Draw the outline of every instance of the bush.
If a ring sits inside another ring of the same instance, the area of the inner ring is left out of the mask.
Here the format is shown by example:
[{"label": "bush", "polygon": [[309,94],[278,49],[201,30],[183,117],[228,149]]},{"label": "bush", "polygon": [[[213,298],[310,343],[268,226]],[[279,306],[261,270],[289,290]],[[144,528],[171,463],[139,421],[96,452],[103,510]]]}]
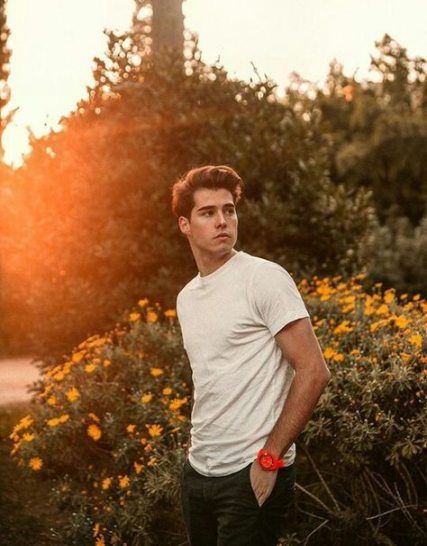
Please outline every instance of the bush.
[{"label": "bush", "polygon": [[[179,501],[178,477],[187,446],[192,392],[190,370],[173,309],[162,313],[160,307],[141,300],[127,318],[104,336],[93,336],[78,346],[69,357],[47,372],[34,388],[36,394],[34,411],[16,424],[10,436],[13,441],[12,455],[31,478],[53,480],[53,495],[60,505],[71,504],[74,514],[72,521],[61,530],[66,544],[179,544],[184,540]],[[312,544],[417,544],[423,537],[419,496],[422,488],[421,459],[425,445],[422,423],[426,421],[421,382],[426,359],[422,352],[427,303],[418,296],[397,298],[393,289],[382,293],[379,284],[370,295],[363,290],[362,274],[345,283],[339,276],[302,282],[299,287],[310,311],[313,325],[332,373],[332,378],[298,444],[298,490],[296,520],[287,544],[295,543],[312,532]]]},{"label": "bush", "polygon": [[73,511],[73,521],[62,529],[64,543],[80,545],[102,537],[110,543],[122,544],[132,540],[139,544],[172,544],[174,535],[182,531],[176,507],[177,487],[177,469],[182,463],[188,434],[190,395],[188,368],[182,354],[178,329],[172,309],[162,315],[159,308],[149,306],[147,300],[141,300],[139,308],[130,314],[129,321],[103,336],[93,336],[78,346],[69,359],[46,372],[45,379],[38,384],[34,417],[26,416],[11,435],[15,442],[13,453],[28,470],[45,479],[53,479],[53,495],[60,506],[70,506]]},{"label": "bush", "polygon": [[413,293],[427,294],[427,216],[423,218],[418,226],[414,227],[407,217],[390,215],[383,226],[377,223],[362,245],[361,254],[365,257],[365,261],[368,265],[368,276],[374,281],[381,281],[386,286],[393,287],[399,292],[406,292],[409,286]]}]

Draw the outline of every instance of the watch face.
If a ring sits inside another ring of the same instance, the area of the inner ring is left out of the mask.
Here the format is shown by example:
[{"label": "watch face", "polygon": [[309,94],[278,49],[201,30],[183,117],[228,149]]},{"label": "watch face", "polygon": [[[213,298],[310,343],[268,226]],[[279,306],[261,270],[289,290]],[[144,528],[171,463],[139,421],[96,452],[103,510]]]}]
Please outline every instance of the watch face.
[{"label": "watch face", "polygon": [[261,458],[261,466],[263,466],[265,468],[269,468],[273,465],[273,461],[271,456],[269,455],[263,455]]}]

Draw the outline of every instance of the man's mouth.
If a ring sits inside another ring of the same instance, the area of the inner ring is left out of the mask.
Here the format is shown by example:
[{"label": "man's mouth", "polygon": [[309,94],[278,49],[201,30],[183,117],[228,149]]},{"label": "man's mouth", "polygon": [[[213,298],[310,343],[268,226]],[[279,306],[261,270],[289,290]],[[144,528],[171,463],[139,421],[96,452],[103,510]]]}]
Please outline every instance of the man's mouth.
[{"label": "man's mouth", "polygon": [[220,238],[224,237],[225,238],[230,236],[226,233],[221,233],[214,238]]}]

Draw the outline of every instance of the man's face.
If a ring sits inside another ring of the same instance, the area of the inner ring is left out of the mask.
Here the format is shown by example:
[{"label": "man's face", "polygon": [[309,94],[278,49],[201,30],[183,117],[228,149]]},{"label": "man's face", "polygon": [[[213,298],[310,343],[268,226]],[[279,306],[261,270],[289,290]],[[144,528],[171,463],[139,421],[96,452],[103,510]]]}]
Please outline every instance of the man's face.
[{"label": "man's face", "polygon": [[[200,188],[194,192],[193,196],[195,204],[191,212],[190,221],[182,216],[179,220],[181,231],[186,234],[193,249],[197,252],[207,252],[219,255],[227,254],[235,245],[237,238],[238,219],[231,192],[222,188],[215,190],[204,188]],[[223,233],[228,235],[225,237],[217,236]]]}]

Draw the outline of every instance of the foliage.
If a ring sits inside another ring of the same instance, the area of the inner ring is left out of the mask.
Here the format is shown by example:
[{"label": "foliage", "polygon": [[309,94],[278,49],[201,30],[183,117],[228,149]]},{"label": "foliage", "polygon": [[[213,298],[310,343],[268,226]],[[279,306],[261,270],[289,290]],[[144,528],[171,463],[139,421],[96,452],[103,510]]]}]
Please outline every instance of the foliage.
[{"label": "foliage", "polygon": [[378,216],[382,224],[390,212],[408,217],[414,226],[418,224],[423,216],[427,216],[427,184],[425,151],[427,143],[426,93],[427,86],[426,73],[426,60],[421,57],[409,58],[406,49],[386,34],[376,44],[378,55],[370,60],[374,80],[358,82],[353,74],[350,78],[344,75],[342,65],[332,62],[325,90],[316,89],[316,98],[312,101],[322,114],[322,126],[333,142],[334,152],[331,158],[333,169],[333,180],[344,182],[352,187],[364,186],[372,190]]},{"label": "foliage", "polygon": [[[188,443],[191,391],[190,369],[182,345],[174,310],[165,311],[143,299],[124,321],[102,336],[93,336],[82,343],[35,385],[35,408],[11,430],[12,454],[29,478],[54,480],[54,497],[59,504],[71,504],[75,516],[63,530],[65,544],[95,543],[174,544],[182,543],[183,531],[179,505],[178,477]],[[308,535],[307,526],[311,528],[313,544],[331,545],[342,544],[421,544],[424,536],[419,495],[423,486],[421,463],[426,444],[422,426],[425,421],[424,386],[426,302],[419,297],[397,296],[393,289],[382,293],[379,284],[371,294],[364,291],[361,274],[346,282],[339,276],[304,281],[298,286],[307,304],[315,331],[332,374],[332,378],[298,444],[298,495],[296,527],[288,538],[289,545]]]},{"label": "foliage", "polygon": [[47,479],[42,483],[38,481],[28,480],[23,469],[18,468],[11,457],[8,437],[14,424],[32,410],[32,405],[30,401],[10,404],[0,406],[0,544],[4,546],[57,546],[64,545],[54,531],[54,527],[60,527],[62,522],[66,523],[71,514],[56,508],[55,503],[49,497],[51,485]]},{"label": "foliage", "polygon": [[360,266],[359,249],[373,221],[373,211],[369,204],[369,192],[333,186],[328,175],[328,143],[322,136],[317,117],[306,118],[295,108],[282,104],[274,94],[275,86],[271,81],[248,82],[230,79],[223,67],[203,64],[196,43],[189,41],[185,71],[180,60],[169,54],[152,66],[143,29],[137,24],[132,32],[121,34],[109,33],[109,56],[96,61],[96,83],[87,101],[82,101],[74,114],[63,120],[63,130],[32,142],[34,150],[16,176],[11,206],[15,213],[8,216],[10,237],[4,243],[5,255],[13,267],[6,282],[14,288],[7,293],[13,328],[10,332],[20,344],[28,336],[31,350],[43,357],[53,354],[56,358],[85,337],[113,327],[118,315],[144,294],[165,307],[174,307],[177,290],[194,274],[194,264],[188,245],[178,234],[177,223],[170,210],[170,188],[175,179],[193,165],[225,162],[234,166],[246,181],[246,201],[239,212],[242,227],[238,246],[270,256],[303,274],[340,272],[350,274]]},{"label": "foliage", "polygon": [[423,218],[418,226],[414,227],[407,217],[398,217],[390,215],[382,226],[378,222],[363,243],[360,253],[364,256],[365,263],[369,264],[369,273],[370,277],[379,281],[389,288],[393,287],[398,293],[405,293],[409,285],[414,292],[427,293],[427,216]]},{"label": "foliage", "polygon": [[10,34],[10,30],[7,25],[6,7],[7,1],[5,0],[0,0],[0,159],[4,158],[3,157],[2,136],[7,125],[13,117],[14,111],[5,114],[5,109],[10,99],[10,88],[8,85],[8,80],[10,71],[9,67],[11,52],[7,45]]},{"label": "foliage", "polygon": [[[26,416],[12,434],[16,441],[21,433],[22,441],[16,444],[13,453],[28,454],[27,469],[55,480],[54,496],[61,506],[71,506],[75,517],[64,531],[64,542],[68,544],[90,544],[93,530],[91,522],[109,526],[111,540],[115,527],[118,543],[122,544],[132,537],[144,544],[162,544],[157,539],[153,541],[158,521],[170,526],[165,533],[164,544],[169,544],[166,533],[173,531],[174,520],[169,513],[177,494],[177,468],[183,461],[183,449],[188,434],[189,378],[181,350],[179,334],[172,309],[162,315],[158,308],[148,306],[147,300],[141,300],[138,309],[129,314],[129,320],[103,336],[93,336],[78,346],[69,359],[46,372],[45,379],[38,384],[36,417]],[[108,536],[100,530],[99,535]]]},{"label": "foliage", "polygon": [[13,213],[9,205],[13,198],[13,185],[14,177],[12,169],[0,162],[0,218],[3,220],[0,223],[0,355],[12,353],[10,345],[10,336],[11,326],[9,322],[10,314],[9,298],[10,288],[7,283],[6,279],[10,279],[11,270],[6,269],[13,266],[12,262],[6,260],[6,250],[8,247],[7,241],[13,236],[8,227],[11,223],[6,220],[12,217]]}]

